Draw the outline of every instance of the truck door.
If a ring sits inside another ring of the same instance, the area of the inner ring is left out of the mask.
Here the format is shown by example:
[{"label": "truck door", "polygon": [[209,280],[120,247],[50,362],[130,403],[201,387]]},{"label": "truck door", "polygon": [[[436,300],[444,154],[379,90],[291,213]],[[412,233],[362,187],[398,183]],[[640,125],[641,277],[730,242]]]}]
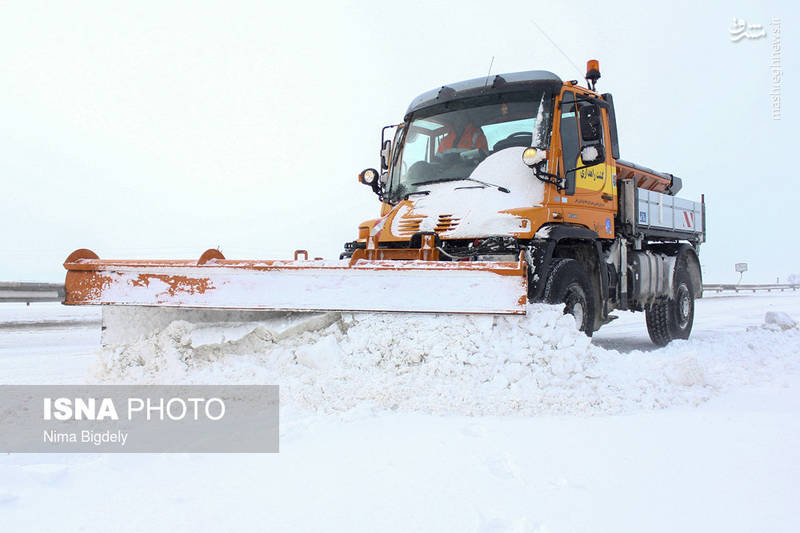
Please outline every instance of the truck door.
[{"label": "truck door", "polygon": [[580,144],[578,135],[577,114],[577,108],[575,100],[575,94],[573,91],[565,90],[562,96],[561,107],[560,134],[562,157],[560,164],[560,176],[566,176],[566,195],[573,195],[575,192],[576,184],[574,172],[569,173],[568,170],[576,168],[579,156]]},{"label": "truck door", "polygon": [[[573,90],[564,90],[561,101],[560,136],[562,158],[560,162],[560,175],[565,177],[565,222],[583,225],[598,233],[601,238],[613,238],[614,233],[613,220],[616,209],[616,191],[610,159],[606,150],[601,108],[592,102],[582,100]],[[592,165],[585,165],[581,157],[581,150],[591,146],[596,148],[602,154],[606,154],[605,161]]]}]

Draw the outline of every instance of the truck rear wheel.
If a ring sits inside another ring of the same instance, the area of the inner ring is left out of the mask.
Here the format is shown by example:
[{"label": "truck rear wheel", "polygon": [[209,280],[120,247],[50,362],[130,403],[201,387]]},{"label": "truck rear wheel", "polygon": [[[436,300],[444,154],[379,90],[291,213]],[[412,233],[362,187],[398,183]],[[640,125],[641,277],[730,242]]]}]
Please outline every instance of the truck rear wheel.
[{"label": "truck rear wheel", "polygon": [[676,267],[674,282],[675,291],[674,298],[666,301],[654,304],[646,311],[646,321],[648,333],[653,343],[659,346],[664,346],[676,339],[688,339],[692,330],[694,311],[694,294],[689,273],[685,262],[681,261]]},{"label": "truck rear wheel", "polygon": [[551,304],[565,304],[564,314],[571,314],[575,319],[577,327],[591,337],[593,330],[596,305],[590,279],[584,267],[576,259],[553,259],[553,264],[548,276],[544,291],[544,301]]}]

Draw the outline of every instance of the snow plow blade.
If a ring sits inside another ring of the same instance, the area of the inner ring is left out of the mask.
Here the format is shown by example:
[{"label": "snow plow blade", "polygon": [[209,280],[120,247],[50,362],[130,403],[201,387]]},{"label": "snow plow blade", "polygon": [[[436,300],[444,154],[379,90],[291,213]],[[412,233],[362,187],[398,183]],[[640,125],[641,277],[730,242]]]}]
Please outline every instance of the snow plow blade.
[{"label": "snow plow blade", "polygon": [[118,305],[249,310],[300,311],[425,312],[440,313],[525,314],[527,299],[527,266],[521,254],[518,262],[438,261],[437,249],[357,250],[351,259],[337,261],[309,260],[307,252],[297,251],[293,261],[226,260],[218,250],[208,250],[197,260],[101,260],[94,252],[84,249],[73,252],[63,264],[67,270],[65,305]]}]

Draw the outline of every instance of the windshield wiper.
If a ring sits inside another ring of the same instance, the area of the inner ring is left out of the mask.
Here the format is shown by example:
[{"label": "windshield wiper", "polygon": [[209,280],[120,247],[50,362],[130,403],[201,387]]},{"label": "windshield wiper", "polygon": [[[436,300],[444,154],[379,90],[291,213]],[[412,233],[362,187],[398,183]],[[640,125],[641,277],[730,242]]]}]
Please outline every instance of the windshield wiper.
[{"label": "windshield wiper", "polygon": [[423,190],[421,191],[417,191],[406,193],[402,198],[407,200],[410,196],[415,195],[429,195],[431,191],[427,190]]},{"label": "windshield wiper", "polygon": [[456,178],[452,178],[432,180],[428,180],[421,182],[413,184],[416,186],[437,183],[444,182],[459,181],[463,180],[470,181],[486,186],[495,188],[499,191],[505,193],[510,193],[510,190],[504,187],[494,184],[486,182],[469,177],[460,177]]},{"label": "windshield wiper", "polygon": [[482,181],[469,177],[465,178],[460,178],[462,179],[470,181],[484,185],[496,188],[498,191],[506,193],[510,193],[510,190],[504,187],[494,184]]}]

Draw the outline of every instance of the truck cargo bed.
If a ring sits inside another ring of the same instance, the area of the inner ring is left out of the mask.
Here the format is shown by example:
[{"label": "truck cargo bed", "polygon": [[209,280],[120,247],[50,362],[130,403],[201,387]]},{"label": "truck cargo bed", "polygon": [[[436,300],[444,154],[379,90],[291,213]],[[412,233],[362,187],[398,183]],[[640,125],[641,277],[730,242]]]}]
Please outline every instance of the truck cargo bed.
[{"label": "truck cargo bed", "polygon": [[618,181],[619,199],[619,221],[623,232],[633,237],[644,237],[657,239],[682,240],[705,242],[705,208],[704,201],[698,202],[638,187],[634,179],[624,179]]}]

